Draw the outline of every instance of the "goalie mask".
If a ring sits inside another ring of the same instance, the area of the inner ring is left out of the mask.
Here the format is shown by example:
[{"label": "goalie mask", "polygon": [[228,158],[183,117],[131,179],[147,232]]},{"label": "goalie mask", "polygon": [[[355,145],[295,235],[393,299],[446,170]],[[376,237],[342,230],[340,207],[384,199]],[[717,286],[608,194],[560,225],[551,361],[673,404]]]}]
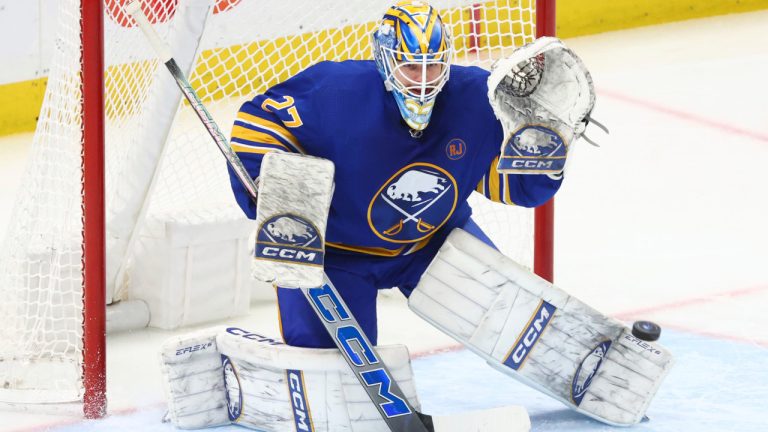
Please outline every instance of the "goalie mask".
[{"label": "goalie mask", "polygon": [[392,92],[403,118],[412,131],[423,131],[429,122],[436,97],[449,78],[452,49],[450,37],[436,9],[424,2],[414,1],[404,1],[392,6],[385,14],[378,28],[372,35],[373,54],[378,69],[384,80],[386,89]]}]

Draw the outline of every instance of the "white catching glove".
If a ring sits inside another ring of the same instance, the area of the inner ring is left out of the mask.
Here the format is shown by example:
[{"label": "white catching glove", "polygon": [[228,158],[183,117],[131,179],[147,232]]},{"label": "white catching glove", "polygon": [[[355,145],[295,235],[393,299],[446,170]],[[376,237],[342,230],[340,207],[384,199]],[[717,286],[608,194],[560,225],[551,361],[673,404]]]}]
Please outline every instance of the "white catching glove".
[{"label": "white catching glove", "polygon": [[488,80],[490,103],[497,117],[503,123],[504,135],[498,167],[498,172],[518,174],[558,174],[563,172],[569,149],[585,130],[589,114],[595,105],[595,92],[590,74],[579,58],[558,39],[553,37],[543,37],[518,49],[508,58],[499,60],[494,66]]}]

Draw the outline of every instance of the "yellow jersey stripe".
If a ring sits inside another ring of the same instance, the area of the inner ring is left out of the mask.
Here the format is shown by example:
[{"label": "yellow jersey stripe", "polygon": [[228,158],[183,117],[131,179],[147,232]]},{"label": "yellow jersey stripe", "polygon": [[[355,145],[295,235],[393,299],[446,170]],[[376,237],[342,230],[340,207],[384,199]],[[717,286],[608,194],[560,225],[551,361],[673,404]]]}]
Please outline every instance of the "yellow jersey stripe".
[{"label": "yellow jersey stripe", "polygon": [[259,143],[276,145],[288,151],[291,151],[287,146],[273,136],[266,133],[260,132],[237,125],[235,125],[232,130],[232,139],[240,139],[258,144]]},{"label": "yellow jersey stripe", "polygon": [[272,151],[282,151],[276,148],[264,147],[256,147],[234,143],[232,143],[231,146],[232,150],[238,153],[246,153],[261,154],[265,154]]},{"label": "yellow jersey stripe", "polygon": [[500,202],[500,175],[497,170],[496,166],[498,162],[498,156],[492,161],[488,176],[488,189],[489,194],[487,195],[492,201]]},{"label": "yellow jersey stripe", "polygon": [[282,126],[276,123],[254,115],[243,112],[239,112],[237,116],[237,120],[259,129],[266,130],[276,135],[290,144],[295,147],[296,152],[307,154],[299,143],[295,136]]},{"label": "yellow jersey stripe", "polygon": [[392,257],[397,256],[401,254],[405,248],[405,246],[395,249],[389,249],[381,247],[367,247],[346,245],[341,243],[326,242],[326,245],[338,249],[361,253],[371,255],[381,256],[388,257]]}]

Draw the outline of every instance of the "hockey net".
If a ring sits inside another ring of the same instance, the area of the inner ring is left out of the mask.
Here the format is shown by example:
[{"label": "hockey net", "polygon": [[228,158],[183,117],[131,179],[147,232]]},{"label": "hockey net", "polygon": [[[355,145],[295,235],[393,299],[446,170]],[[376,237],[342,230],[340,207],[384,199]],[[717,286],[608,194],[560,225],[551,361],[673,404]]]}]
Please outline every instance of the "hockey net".
[{"label": "hockey net", "polygon": [[[79,0],[61,0],[47,89],[24,178],[0,254],[0,341],[0,403],[76,403],[83,400],[83,315],[83,255],[82,182],[82,134],[80,62],[81,58]],[[106,171],[107,299],[116,300],[129,297],[132,263],[142,251],[135,239],[169,218],[201,223],[242,216],[232,197],[224,161],[189,107],[182,102],[177,89],[130,18],[121,11],[125,0],[106,0],[104,12]],[[282,1],[214,0],[190,0],[144,0],[143,9],[164,39],[222,129],[228,130],[241,103],[320,60],[371,59],[370,33],[391,1],[369,0]],[[457,63],[488,67],[491,61],[534,39],[536,0],[500,0],[488,2],[433,0],[453,34]],[[476,220],[506,254],[531,266],[533,212],[491,203],[479,196],[471,200]]]}]

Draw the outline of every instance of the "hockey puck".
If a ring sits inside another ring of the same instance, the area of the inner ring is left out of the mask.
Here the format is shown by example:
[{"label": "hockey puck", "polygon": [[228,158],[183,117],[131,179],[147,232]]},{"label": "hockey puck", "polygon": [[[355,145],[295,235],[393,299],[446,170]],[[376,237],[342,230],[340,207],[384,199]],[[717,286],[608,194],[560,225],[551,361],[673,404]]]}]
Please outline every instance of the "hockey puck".
[{"label": "hockey puck", "polygon": [[642,340],[651,342],[659,339],[661,332],[661,327],[658,325],[650,321],[636,321],[633,325],[632,330],[632,334],[636,337]]}]

